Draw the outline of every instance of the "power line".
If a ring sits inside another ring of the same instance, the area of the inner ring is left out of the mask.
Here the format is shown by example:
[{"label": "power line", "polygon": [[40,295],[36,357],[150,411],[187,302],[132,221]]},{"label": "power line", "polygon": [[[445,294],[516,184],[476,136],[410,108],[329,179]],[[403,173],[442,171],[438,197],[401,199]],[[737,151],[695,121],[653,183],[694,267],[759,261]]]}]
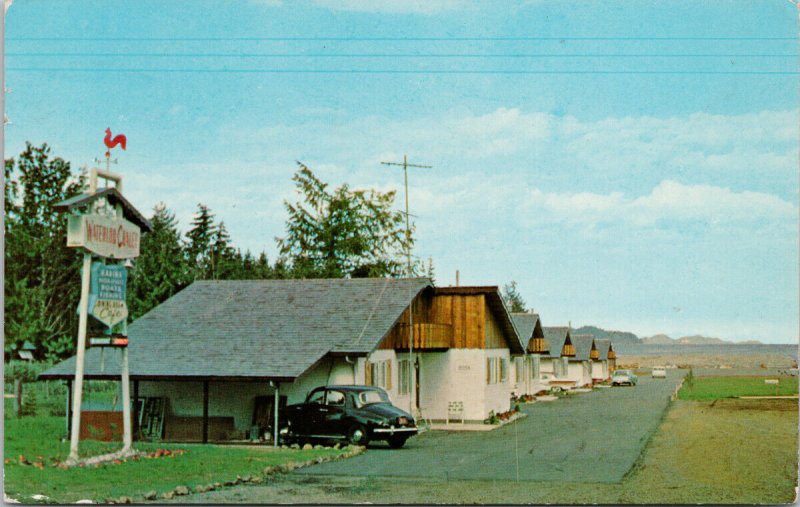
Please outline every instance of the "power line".
[{"label": "power line", "polygon": [[731,36],[710,37],[674,36],[626,36],[546,37],[416,37],[326,37],[322,36],[312,37],[163,37],[50,37],[7,37],[5,41],[117,41],[148,42],[239,41],[351,41],[355,42],[366,41],[455,41],[459,42],[466,41],[621,41],[629,40],[644,41],[769,41],[796,40],[796,37]]},{"label": "power line", "polygon": [[93,73],[185,73],[228,74],[404,74],[419,75],[423,74],[442,75],[489,75],[493,74],[502,75],[798,75],[800,71],[744,71],[682,70],[622,70],[618,71],[602,70],[533,70],[505,69],[489,70],[443,69],[413,70],[409,69],[235,69],[171,68],[69,68],[47,67],[7,67],[6,72]]},{"label": "power line", "polygon": [[43,52],[8,52],[5,57],[96,57],[127,58],[134,57],[177,58],[326,58],[663,58],[800,58],[800,54],[773,53],[765,54],[707,53],[692,54],[682,53],[661,54],[657,53],[584,53],[580,54],[524,53],[483,54],[477,53],[424,53],[420,54],[366,53],[244,53],[165,53],[161,52],[139,53]]}]

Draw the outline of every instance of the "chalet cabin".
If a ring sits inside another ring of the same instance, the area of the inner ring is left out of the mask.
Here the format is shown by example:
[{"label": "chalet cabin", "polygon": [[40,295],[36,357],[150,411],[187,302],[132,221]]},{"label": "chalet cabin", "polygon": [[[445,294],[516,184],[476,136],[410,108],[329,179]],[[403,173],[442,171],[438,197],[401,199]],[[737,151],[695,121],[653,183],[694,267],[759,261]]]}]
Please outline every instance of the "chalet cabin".
[{"label": "chalet cabin", "polygon": [[[494,299],[481,293],[468,303],[460,300],[448,307],[425,304],[434,300],[434,290],[428,278],[392,279],[356,279],[224,281],[197,281],[132,323],[128,328],[130,374],[132,388],[134,438],[206,442],[244,439],[254,434],[271,436],[276,407],[301,402],[312,388],[327,384],[373,384],[385,387],[394,403],[407,410],[408,393],[403,391],[403,375],[409,373],[406,350],[407,310],[415,301],[415,308],[432,319],[415,319],[417,348],[437,357],[421,359],[424,404],[434,406],[435,396],[460,397],[478,417],[487,408],[496,410],[504,406],[494,398],[508,399],[508,395],[499,396],[501,373],[492,373],[492,385],[484,384],[486,362],[510,357],[506,342],[515,336]],[[85,379],[120,380],[120,366],[117,351],[107,350],[103,362],[98,348],[87,349]],[[76,361],[71,357],[41,374],[40,379],[66,379],[71,390]],[[472,380],[453,378],[460,373]]]},{"label": "chalet cabin", "polygon": [[[366,382],[385,387],[391,375],[383,376],[383,365],[377,368],[373,365],[396,360],[398,375],[392,380],[391,391],[402,408],[408,407],[408,375],[411,370],[416,376],[415,412],[433,421],[462,420],[466,422],[482,422],[491,412],[498,413],[510,410],[510,397],[517,373],[516,366],[511,367],[511,356],[524,356],[525,350],[497,287],[445,287],[424,291],[413,302],[413,318],[410,323],[408,310],[404,312],[391,332],[368,357],[368,370],[375,372]],[[413,326],[414,366],[409,368],[409,326]]]},{"label": "chalet cabin", "polygon": [[608,359],[608,373],[610,377],[616,369],[617,356],[613,348],[613,344],[609,341],[609,346],[607,355]]},{"label": "chalet cabin", "polygon": [[569,369],[569,358],[575,356],[576,351],[571,339],[570,329],[567,327],[543,327],[543,333],[546,341],[549,345],[549,353],[541,357],[541,373],[543,381],[549,387],[557,387],[568,388],[575,386],[575,381],[570,379],[568,375]]},{"label": "chalet cabin", "polygon": [[568,378],[575,380],[578,387],[592,385],[592,373],[591,366],[592,356],[598,356],[595,344],[593,335],[571,335],[571,340],[575,347],[575,356],[569,358],[568,363]]},{"label": "chalet cabin", "polygon": [[536,394],[549,388],[542,378],[541,371],[541,358],[549,355],[549,343],[545,338],[539,315],[532,312],[525,313],[512,313],[511,316],[522,342],[526,347],[525,357],[516,359],[517,371],[522,365],[522,377],[516,378],[515,393],[520,394]]},{"label": "chalet cabin", "polygon": [[597,357],[592,357],[592,379],[594,383],[602,382],[610,379],[609,363],[608,356],[610,349],[610,340],[606,339],[595,339],[595,350],[597,353]]}]

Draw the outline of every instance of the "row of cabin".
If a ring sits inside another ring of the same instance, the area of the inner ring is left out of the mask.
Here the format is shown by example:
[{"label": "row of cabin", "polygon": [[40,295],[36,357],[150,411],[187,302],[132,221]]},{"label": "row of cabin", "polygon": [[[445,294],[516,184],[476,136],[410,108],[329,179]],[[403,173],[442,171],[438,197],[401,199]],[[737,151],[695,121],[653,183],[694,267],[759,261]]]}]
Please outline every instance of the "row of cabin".
[{"label": "row of cabin", "polygon": [[[572,334],[567,327],[543,327],[536,313],[510,314],[497,287],[434,287],[427,278],[389,279],[355,279],[227,281],[197,281],[133,322],[128,328],[135,436],[178,441],[212,441],[241,439],[270,429],[276,407],[302,402],[309,391],[320,385],[343,384],[378,385],[386,390],[394,404],[434,422],[452,419],[454,407],[459,409],[458,419],[479,423],[491,415],[511,410],[511,395],[536,394],[554,387],[585,386],[608,378],[616,365],[610,341]],[[86,352],[85,379],[118,380],[121,372],[117,355],[91,348]],[[74,358],[67,359],[39,376],[43,379],[64,379],[71,388],[75,367]]]}]

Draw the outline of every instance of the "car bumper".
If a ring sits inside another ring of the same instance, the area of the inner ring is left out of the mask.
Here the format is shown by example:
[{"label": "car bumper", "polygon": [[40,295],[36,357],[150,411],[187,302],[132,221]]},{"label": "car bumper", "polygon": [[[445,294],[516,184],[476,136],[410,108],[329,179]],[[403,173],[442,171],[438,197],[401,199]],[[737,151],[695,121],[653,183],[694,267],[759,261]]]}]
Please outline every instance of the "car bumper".
[{"label": "car bumper", "polygon": [[373,434],[384,436],[384,435],[407,434],[414,434],[418,432],[418,428],[415,427],[411,428],[400,427],[402,428],[376,428],[372,430]]}]

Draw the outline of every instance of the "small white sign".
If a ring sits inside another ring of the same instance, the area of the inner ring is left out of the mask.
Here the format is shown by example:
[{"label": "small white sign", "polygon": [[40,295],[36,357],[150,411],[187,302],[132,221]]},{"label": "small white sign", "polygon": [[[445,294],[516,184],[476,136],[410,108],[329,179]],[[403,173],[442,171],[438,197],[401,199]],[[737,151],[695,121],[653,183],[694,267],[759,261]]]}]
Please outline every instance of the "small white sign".
[{"label": "small white sign", "polygon": [[775,385],[779,384],[779,379],[765,379],[765,384],[773,384]]},{"label": "small white sign", "polygon": [[99,256],[115,259],[125,259],[138,257],[140,253],[140,244],[141,232],[138,226],[122,218],[114,218],[97,215],[73,215],[68,218],[67,247],[82,247]]}]

